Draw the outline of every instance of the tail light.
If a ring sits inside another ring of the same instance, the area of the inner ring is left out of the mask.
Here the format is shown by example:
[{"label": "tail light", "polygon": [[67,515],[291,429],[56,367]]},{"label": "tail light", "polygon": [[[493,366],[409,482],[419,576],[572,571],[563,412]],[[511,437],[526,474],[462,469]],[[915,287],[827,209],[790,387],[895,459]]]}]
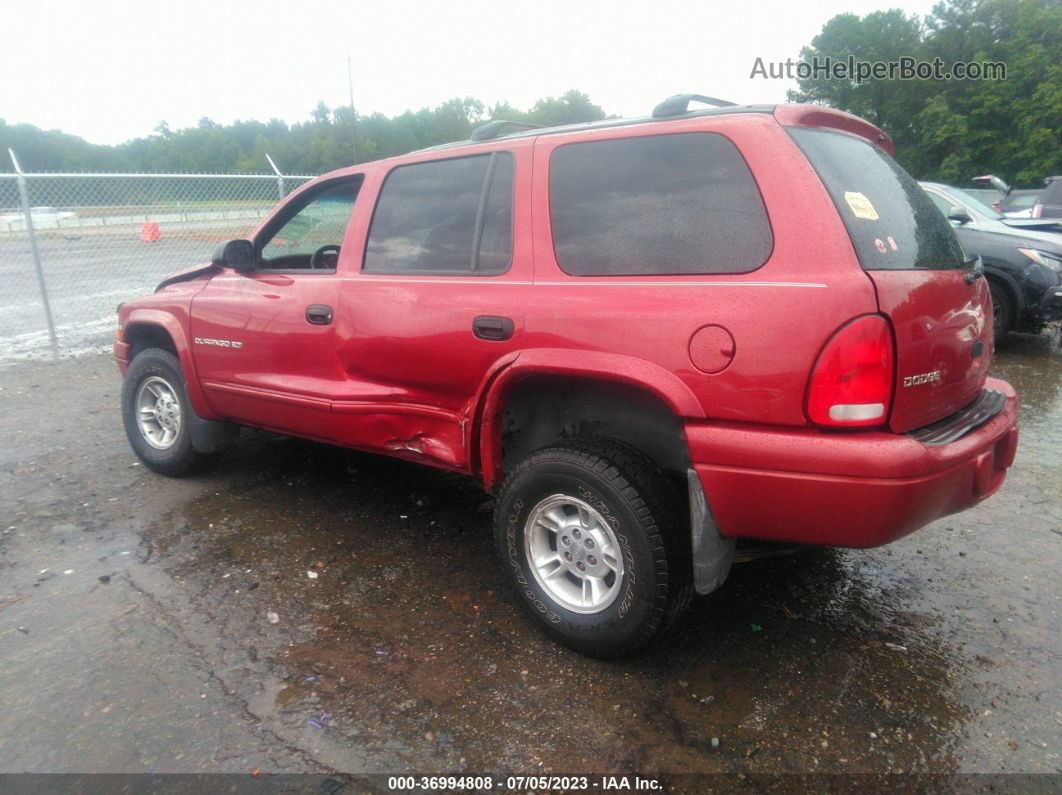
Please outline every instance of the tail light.
[{"label": "tail light", "polygon": [[1032,218],[1040,219],[1042,215],[1043,205],[1044,204],[1038,203],[1034,205],[1031,215]]},{"label": "tail light", "polygon": [[866,315],[851,321],[835,332],[821,352],[812,371],[807,398],[807,415],[814,424],[831,427],[864,427],[881,425],[886,421],[891,401],[894,381],[895,355],[892,332],[885,318],[879,315]]}]

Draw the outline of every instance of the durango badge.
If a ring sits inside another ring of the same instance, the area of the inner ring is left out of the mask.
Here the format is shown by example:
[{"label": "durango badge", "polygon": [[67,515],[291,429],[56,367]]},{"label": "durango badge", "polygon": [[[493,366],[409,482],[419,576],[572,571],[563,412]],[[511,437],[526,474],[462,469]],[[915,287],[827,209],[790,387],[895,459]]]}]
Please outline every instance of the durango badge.
[{"label": "durango badge", "polygon": [[239,341],[233,341],[220,339],[204,338],[194,337],[194,343],[198,345],[203,345],[227,348],[238,349],[242,348],[243,343]]}]

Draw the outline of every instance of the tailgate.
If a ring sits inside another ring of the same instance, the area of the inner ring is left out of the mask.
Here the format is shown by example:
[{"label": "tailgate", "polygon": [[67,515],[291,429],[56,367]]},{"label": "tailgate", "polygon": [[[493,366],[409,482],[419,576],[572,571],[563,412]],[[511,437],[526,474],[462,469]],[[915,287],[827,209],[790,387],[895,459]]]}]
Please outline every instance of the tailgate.
[{"label": "tailgate", "polygon": [[894,329],[897,360],[895,389],[889,426],[894,432],[905,432],[933,422],[954,412],[976,399],[983,389],[992,352],[991,322],[991,302],[986,279],[977,277],[967,284],[968,271],[879,270],[867,272],[876,287],[880,311],[890,318]]},{"label": "tailgate", "polygon": [[859,262],[875,286],[880,312],[891,320],[895,338],[896,380],[889,425],[894,432],[905,432],[943,418],[973,401],[981,393],[991,356],[991,303],[987,284],[965,260],[954,230],[922,189],[888,154],[861,138],[834,131],[809,128],[789,128],[789,132],[817,172],[843,220]]}]

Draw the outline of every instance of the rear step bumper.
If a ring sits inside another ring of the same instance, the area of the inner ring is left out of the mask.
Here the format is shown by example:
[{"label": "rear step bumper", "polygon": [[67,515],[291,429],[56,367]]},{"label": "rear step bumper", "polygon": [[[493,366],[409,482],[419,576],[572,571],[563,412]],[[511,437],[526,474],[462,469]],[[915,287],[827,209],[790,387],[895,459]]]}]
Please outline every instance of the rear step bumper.
[{"label": "rear step bumper", "polygon": [[[934,520],[971,507],[997,490],[1014,458],[1017,445],[1018,402],[1013,388],[1003,380],[987,379],[986,390],[1002,394],[1002,407],[973,427],[966,416],[966,433],[945,443],[927,444],[911,436],[878,431],[837,433],[690,423],[685,428],[690,455],[719,528],[724,535],[786,542],[851,547],[874,547],[896,540]],[[982,398],[945,422],[976,408],[982,401],[999,402],[997,397]]]},{"label": "rear step bumper", "polygon": [[977,399],[959,411],[939,421],[907,433],[910,437],[926,445],[935,446],[946,444],[958,440],[974,429],[988,422],[1006,407],[1006,395],[998,390],[986,387]]}]

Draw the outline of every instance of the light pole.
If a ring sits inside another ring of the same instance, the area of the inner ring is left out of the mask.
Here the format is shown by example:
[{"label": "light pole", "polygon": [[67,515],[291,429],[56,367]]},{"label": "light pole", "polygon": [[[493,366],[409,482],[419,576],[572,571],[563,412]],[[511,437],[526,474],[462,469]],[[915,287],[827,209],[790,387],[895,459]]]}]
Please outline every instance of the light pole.
[{"label": "light pole", "polygon": [[354,98],[352,76],[352,62],[350,53],[348,50],[347,57],[348,85],[350,105],[352,116],[352,143],[353,163],[356,164],[357,158],[356,127],[356,118],[354,106]]}]

